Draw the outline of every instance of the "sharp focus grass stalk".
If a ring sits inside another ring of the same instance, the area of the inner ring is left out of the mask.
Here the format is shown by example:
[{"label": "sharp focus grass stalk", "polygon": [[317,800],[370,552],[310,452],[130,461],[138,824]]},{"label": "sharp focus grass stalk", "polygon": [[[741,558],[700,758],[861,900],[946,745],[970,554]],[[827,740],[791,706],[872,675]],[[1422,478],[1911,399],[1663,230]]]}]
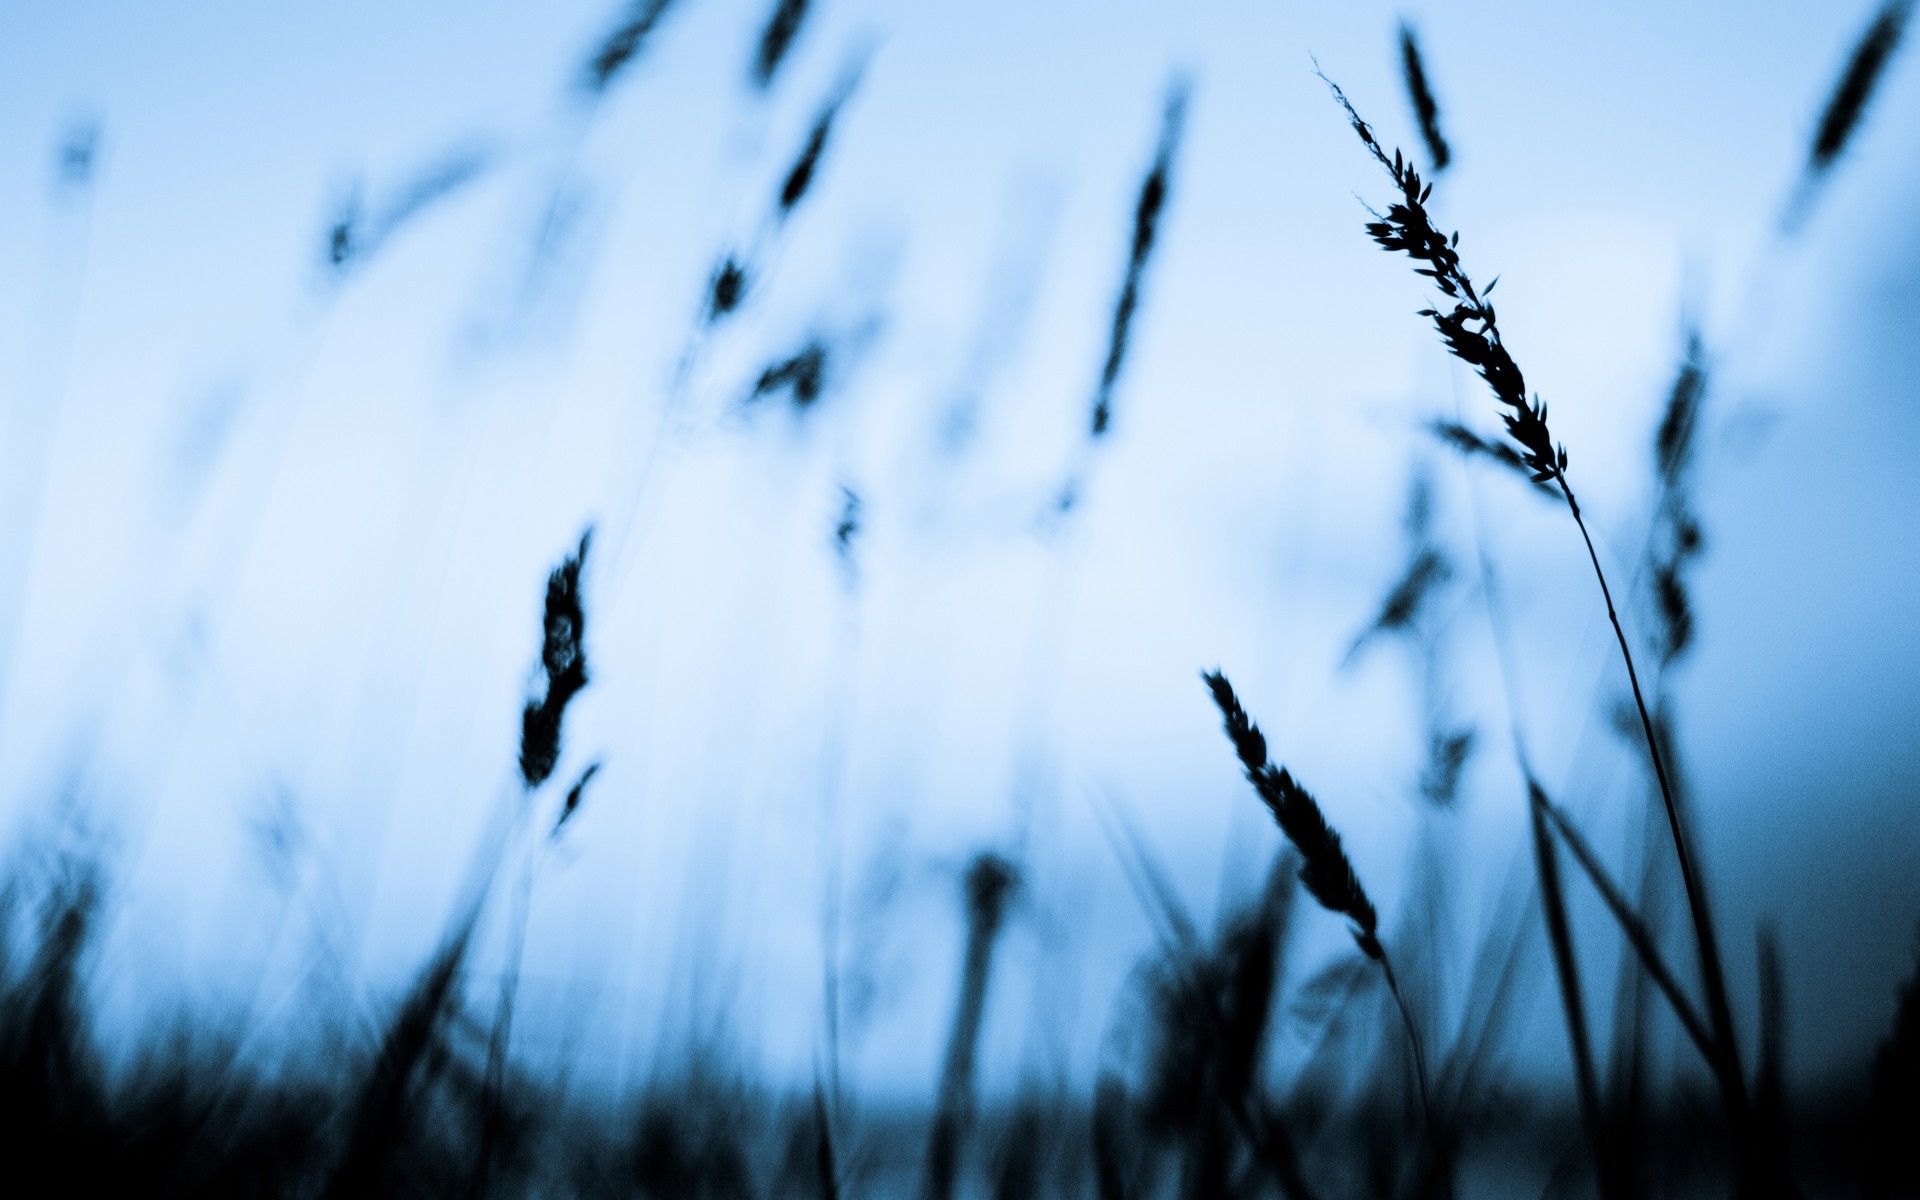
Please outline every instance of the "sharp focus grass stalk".
[{"label": "sharp focus grass stalk", "polygon": [[1735,1145],[1736,1166],[1745,1189],[1765,1190],[1756,1165],[1750,1103],[1738,1065],[1737,1047],[1711,912],[1627,639],[1593,542],[1567,476],[1568,458],[1564,445],[1555,444],[1548,427],[1546,405],[1528,395],[1522,372],[1503,343],[1494,308],[1487,298],[1493,285],[1479,291],[1465,272],[1457,250],[1459,234],[1442,234],[1425,206],[1432,189],[1398,150],[1390,156],[1338,86],[1325,80],[1365,148],[1395,182],[1400,198],[1366,227],[1383,249],[1408,254],[1451,304],[1450,310],[1428,309],[1420,313],[1431,320],[1451,354],[1476,370],[1504,408],[1503,422],[1534,482],[1556,486],[1582,537],[1624,663],[1657,782],[1660,789],[1694,927],[1714,1044],[1722,1060],[1716,1065]]}]

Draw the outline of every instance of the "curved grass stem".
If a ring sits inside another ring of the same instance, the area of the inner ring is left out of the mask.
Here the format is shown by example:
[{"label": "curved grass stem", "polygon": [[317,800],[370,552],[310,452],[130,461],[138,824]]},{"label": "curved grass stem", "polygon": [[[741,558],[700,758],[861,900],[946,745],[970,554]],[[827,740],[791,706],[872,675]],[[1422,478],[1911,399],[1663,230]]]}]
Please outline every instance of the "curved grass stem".
[{"label": "curved grass stem", "polygon": [[[1737,1060],[1730,1010],[1711,912],[1693,858],[1690,844],[1633,660],[1632,653],[1593,542],[1563,470],[1554,475],[1587,550],[1623,660],[1667,818],[1697,940],[1709,1020],[1722,1057]],[[1745,1089],[1736,1061],[1718,1065],[1733,1067],[1726,1082],[1733,1090],[1728,1099],[1746,1109]]]}]

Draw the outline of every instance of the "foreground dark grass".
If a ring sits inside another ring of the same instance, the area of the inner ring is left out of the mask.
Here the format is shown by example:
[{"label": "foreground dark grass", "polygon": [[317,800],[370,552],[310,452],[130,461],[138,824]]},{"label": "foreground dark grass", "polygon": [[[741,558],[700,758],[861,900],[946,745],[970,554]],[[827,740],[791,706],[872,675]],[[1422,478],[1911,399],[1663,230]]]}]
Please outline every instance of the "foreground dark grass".
[{"label": "foreground dark grass", "polygon": [[[1338,85],[1321,74],[1362,145],[1393,182],[1398,196],[1365,227],[1380,248],[1407,256],[1442,297],[1418,315],[1430,320],[1448,353],[1479,376],[1499,404],[1509,445],[1482,437],[1456,422],[1435,425],[1435,432],[1465,454],[1499,462],[1561,501],[1578,532],[1619,650],[1694,938],[1704,1018],[1668,967],[1652,930],[1569,815],[1552,801],[1533,767],[1517,697],[1515,666],[1483,548],[1484,593],[1508,697],[1514,754],[1525,787],[1534,855],[1534,878],[1564,1016],[1576,1095],[1594,1182],[1602,1198],[1640,1195],[1655,1172],[1647,1157],[1638,1024],[1622,1022],[1612,1087],[1604,1094],[1560,860],[1562,842],[1603,899],[1629,949],[1622,977],[1623,1011],[1637,1017],[1649,983],[1656,986],[1713,1078],[1722,1125],[1717,1134],[1735,1196],[1792,1197],[1802,1194],[1789,1154],[1781,1086],[1784,990],[1777,941],[1765,926],[1759,932],[1760,1043],[1754,1079],[1750,1085],[1732,1013],[1717,929],[1672,757],[1672,714],[1657,693],[1650,703],[1612,588],[1570,480],[1568,451],[1550,432],[1546,405],[1529,388],[1503,337],[1487,286],[1478,288],[1462,264],[1459,233],[1446,234],[1430,210],[1433,188],[1401,150],[1389,151]],[[1305,858],[1300,881],[1324,909],[1349,919],[1360,953],[1378,965],[1407,1030],[1433,1155],[1424,1189],[1445,1195],[1455,1183],[1446,1134],[1438,1128],[1418,1029],[1379,933],[1379,917],[1317,801],[1267,758],[1267,744],[1222,673],[1204,676],[1247,777],[1286,838]],[[1684,652],[1693,631],[1684,570],[1700,549],[1700,530],[1687,497],[1693,435],[1705,378],[1697,332],[1656,437],[1656,546],[1650,548],[1660,668],[1669,668]],[[1836,91],[1816,141],[1809,177],[1831,169],[1898,40],[1910,6],[1895,2],[1877,16]],[[1414,612],[1443,577],[1444,559],[1426,550],[1391,593],[1369,633],[1411,626]],[[1411,32],[1402,28],[1406,85],[1437,173],[1450,158],[1426,71]],[[1869,1192],[1894,1188],[1884,1145],[1867,1151]],[[1898,1023],[1881,1062],[1895,1061],[1902,1038]],[[1639,901],[1651,902],[1655,886],[1649,873]],[[1425,517],[1415,523],[1426,543]]]},{"label": "foreground dark grass", "polygon": [[[820,1092],[781,1092],[753,1081],[740,1066],[695,1053],[618,1099],[587,1099],[525,1068],[489,1063],[487,997],[436,954],[393,1011],[361,1013],[374,1036],[332,1033],[263,1058],[239,1026],[109,1039],[94,1020],[95,940],[110,890],[98,864],[72,845],[64,853],[15,857],[7,879],[4,993],[0,991],[0,1139],[17,1195],[770,1197],[779,1196],[1391,1196],[1431,1194],[1437,1185],[1406,1079],[1404,1043],[1348,1018],[1379,1009],[1377,986],[1365,975],[1289,987],[1287,964],[1298,857],[1283,852],[1262,887],[1203,938],[1176,907],[1163,911],[1175,930],[1147,958],[1115,1005],[1110,1054],[1092,1097],[1029,1092],[976,1100],[956,1123],[953,1072],[924,1104],[826,1103]],[[1910,1195],[1920,1184],[1910,1135],[1920,1114],[1920,981],[1913,982],[1878,1058],[1822,1096],[1797,1097],[1784,1109],[1800,1178],[1839,1194]],[[1462,1194],[1502,1196],[1564,1189],[1582,1142],[1580,1117],[1563,1090],[1510,1080],[1442,1108],[1451,1169]],[[1665,1195],[1717,1194],[1716,1105],[1703,1082],[1674,1090],[1644,1114],[1643,1129]],[[1277,1082],[1267,1048],[1274,1022],[1313,1006],[1319,1048]],[[983,969],[963,982],[956,1038],[973,1037],[966,1014],[986,985]],[[411,1068],[397,1084],[391,1043],[399,1036],[418,1046]],[[969,906],[998,904],[986,884],[970,878]]]}]

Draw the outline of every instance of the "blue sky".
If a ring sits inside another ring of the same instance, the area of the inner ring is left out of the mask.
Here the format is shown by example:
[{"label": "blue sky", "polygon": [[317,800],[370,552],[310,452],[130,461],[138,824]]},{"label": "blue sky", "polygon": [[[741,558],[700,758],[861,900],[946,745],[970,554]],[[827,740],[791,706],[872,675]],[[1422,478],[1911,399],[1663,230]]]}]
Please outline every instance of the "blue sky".
[{"label": "blue sky", "polygon": [[[1617,851],[1647,798],[1636,761],[1606,727],[1619,678],[1606,621],[1565,518],[1497,477],[1474,484],[1414,428],[1458,410],[1491,431],[1489,398],[1432,344],[1417,279],[1364,240],[1362,206],[1385,188],[1312,72],[1312,55],[1391,141],[1416,144],[1394,62],[1396,9],[1373,6],[820,3],[767,91],[747,84],[764,6],[685,1],[597,106],[582,101],[578,66],[620,10],[605,3],[273,6],[42,5],[0,21],[0,371],[9,399],[5,702],[0,781],[21,830],[71,787],[114,828],[125,897],[112,946],[126,971],[218,997],[263,958],[288,978],[324,933],[377,995],[422,953],[510,776],[546,573],[591,520],[602,535],[588,573],[593,684],[570,717],[562,775],[605,761],[578,826],[540,861],[531,970],[560,1029],[642,1063],[653,1042],[719,1023],[776,1077],[810,1069],[826,889],[895,897],[874,926],[842,930],[875,996],[852,1055],[875,1085],[920,1092],[935,1068],[959,941],[953,879],[968,853],[1028,833],[1034,878],[990,1013],[989,1078],[1088,1077],[1115,989],[1147,940],[1099,815],[1130,811],[1201,914],[1256,872],[1275,838],[1235,771],[1194,672],[1225,665],[1392,912],[1417,819],[1418,709],[1402,656],[1339,662],[1395,572],[1408,471],[1429,462],[1447,535],[1469,554],[1477,502],[1514,619],[1524,728],[1551,786]],[[1777,223],[1864,5],[1413,7],[1456,160],[1436,198],[1477,275],[1500,275],[1502,327],[1551,411],[1609,566],[1629,578],[1647,518],[1648,443],[1693,307],[1713,364],[1698,651],[1671,683],[1736,976],[1750,977],[1755,920],[1779,919],[1792,980],[1796,1062],[1812,1073],[1859,1054],[1886,1021],[1914,939],[1916,637],[1914,290],[1918,82],[1900,59],[1799,236]],[[1069,531],[1041,539],[1032,520],[1077,454],[1164,88],[1191,80],[1187,130],[1109,438]],[[1469,595],[1454,614],[1459,701],[1487,731],[1458,833],[1464,903],[1490,902],[1522,826],[1485,617]],[[374,215],[449,162],[476,172],[335,279],[324,269],[325,231],[350,195]],[[742,401],[761,368],[820,334],[848,345],[815,412]],[[807,201],[771,233],[772,198],[820,103],[862,64]],[[693,337],[716,256],[753,246],[757,284],[737,320],[708,340]],[[86,125],[99,128],[92,186],[54,187],[55,147]],[[843,487],[863,498],[852,580],[831,548]],[[946,414],[977,394],[978,435],[957,461],[938,452]],[[306,831],[291,874],[262,871],[261,828]],[[1314,925],[1302,964],[1338,950],[1332,919]],[[1029,817],[1012,799],[1033,760],[1041,783]],[[555,251],[538,269],[531,245],[557,211]]]}]

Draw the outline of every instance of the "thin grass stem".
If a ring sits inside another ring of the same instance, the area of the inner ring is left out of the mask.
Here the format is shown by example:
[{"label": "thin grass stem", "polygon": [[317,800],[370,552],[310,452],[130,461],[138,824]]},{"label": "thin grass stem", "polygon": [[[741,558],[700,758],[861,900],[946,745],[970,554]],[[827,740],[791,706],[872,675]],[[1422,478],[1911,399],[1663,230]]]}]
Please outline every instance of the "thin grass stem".
[{"label": "thin grass stem", "polygon": [[1608,1197],[1616,1196],[1592,1053],[1591,1041],[1581,996],[1578,969],[1560,876],[1557,855],[1543,810],[1544,796],[1536,783],[1529,779],[1531,827],[1543,908],[1569,1036],[1582,1117],[1595,1157],[1600,1195]]},{"label": "thin grass stem", "polygon": [[[1693,859],[1689,843],[1624,630],[1617,613],[1606,578],[1578,504],[1562,471],[1555,478],[1585,544],[1620,651],[1662,798],[1697,939],[1709,1018],[1718,1050],[1716,1060],[1733,1060],[1737,1057],[1729,1003],[1711,913]],[[1736,1061],[1717,1061],[1716,1068],[1729,1092],[1728,1102],[1741,1110],[1742,1120],[1748,1105],[1746,1090]]]},{"label": "thin grass stem", "polygon": [[1446,1157],[1442,1151],[1438,1126],[1436,1122],[1424,1050],[1409,1006],[1401,989],[1389,958],[1383,953],[1378,959],[1390,994],[1394,1000],[1408,1037],[1413,1059],[1424,1121],[1429,1131],[1431,1148],[1436,1157],[1436,1166],[1444,1182],[1450,1175],[1444,1168]]}]

